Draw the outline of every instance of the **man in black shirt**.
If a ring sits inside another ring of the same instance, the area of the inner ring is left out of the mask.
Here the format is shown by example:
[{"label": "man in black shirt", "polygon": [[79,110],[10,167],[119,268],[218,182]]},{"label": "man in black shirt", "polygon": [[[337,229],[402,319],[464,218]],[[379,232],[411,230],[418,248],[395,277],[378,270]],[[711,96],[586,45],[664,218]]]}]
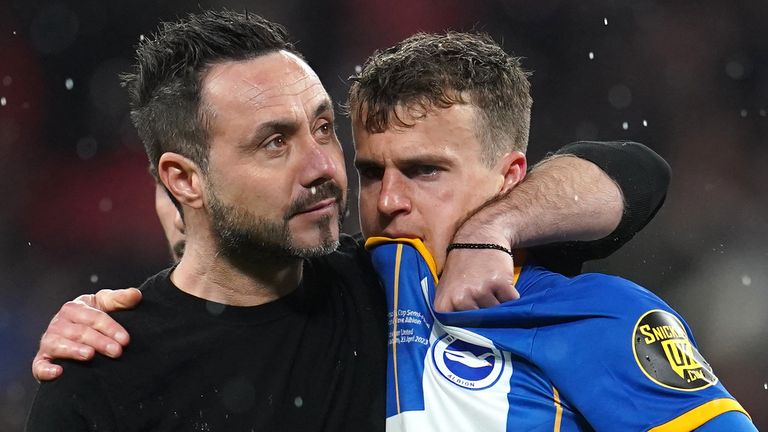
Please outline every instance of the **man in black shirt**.
[{"label": "man in black shirt", "polygon": [[[375,430],[383,428],[383,396],[386,353],[384,300],[358,238],[339,235],[339,220],[347,196],[342,154],[334,132],[332,103],[315,74],[292,48],[280,27],[254,16],[206,12],[167,26],[153,39],[147,39],[139,49],[139,67],[127,80],[132,99],[132,116],[147,147],[152,166],[183,212],[187,238],[185,253],[178,265],[149,279],[142,287],[144,298],[137,310],[112,315],[135,339],[117,362],[99,356],[89,363],[65,362],[66,373],[58,380],[42,384],[28,422],[28,430],[130,430],[153,429],[204,430]],[[610,236],[611,247],[593,244],[597,254],[608,253],[648,221],[663,199],[663,185],[653,205],[621,219],[621,202],[602,220],[585,221],[564,238],[587,240]],[[640,146],[595,148],[595,144],[582,143],[571,148],[581,156],[619,161],[635,152],[657,169],[660,165]],[[509,286],[493,292],[491,303],[513,298]],[[661,161],[662,185],[665,181],[664,165]]]}]

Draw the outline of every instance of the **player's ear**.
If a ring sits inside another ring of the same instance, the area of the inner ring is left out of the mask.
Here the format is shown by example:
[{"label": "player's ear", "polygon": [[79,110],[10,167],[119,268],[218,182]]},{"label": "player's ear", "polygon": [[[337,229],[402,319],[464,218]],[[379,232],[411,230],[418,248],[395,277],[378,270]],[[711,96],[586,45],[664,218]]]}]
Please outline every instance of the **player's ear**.
[{"label": "player's ear", "polygon": [[497,163],[495,168],[500,174],[502,178],[499,194],[503,194],[506,193],[522,181],[526,174],[527,166],[527,161],[525,155],[517,150],[504,154]]},{"label": "player's ear", "polygon": [[[203,179],[201,171],[195,162],[177,153],[169,152],[165,152],[160,158],[158,165],[158,174],[161,180],[170,193],[176,198],[180,204],[194,208],[202,208],[204,201]],[[179,220],[183,226],[180,215],[177,216]]]}]

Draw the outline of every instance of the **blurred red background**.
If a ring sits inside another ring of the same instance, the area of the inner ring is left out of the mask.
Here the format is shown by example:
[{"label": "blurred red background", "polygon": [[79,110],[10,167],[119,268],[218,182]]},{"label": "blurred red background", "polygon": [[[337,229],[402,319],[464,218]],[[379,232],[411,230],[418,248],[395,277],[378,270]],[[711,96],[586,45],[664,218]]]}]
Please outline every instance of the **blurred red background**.
[{"label": "blurred red background", "polygon": [[[247,9],[286,25],[336,101],[344,101],[347,78],[373,49],[383,48],[415,32],[449,29],[487,31],[511,53],[525,57],[524,64],[532,72],[534,107],[529,157],[533,162],[565,143],[581,139],[626,139],[644,142],[667,159],[674,170],[668,201],[655,220],[622,251],[588,268],[623,275],[655,291],[686,316],[704,353],[725,385],[748,409],[759,428],[768,428],[768,345],[765,332],[768,327],[768,198],[764,167],[768,166],[768,39],[766,2],[612,0],[586,2],[548,1],[369,1],[333,0],[318,2],[302,0],[268,1],[131,2],[7,0],[0,5],[0,169],[4,175],[0,185],[0,305],[0,430],[20,430],[36,387],[28,369],[39,337],[51,316],[66,299],[101,288],[133,286],[168,264],[167,251],[153,209],[153,184],[147,173],[144,151],[129,120],[126,96],[116,75],[128,69],[139,35],[152,32],[160,21],[205,8]],[[352,154],[348,125],[342,120],[339,132],[348,155]],[[357,215],[354,210],[345,229],[355,231]]]}]

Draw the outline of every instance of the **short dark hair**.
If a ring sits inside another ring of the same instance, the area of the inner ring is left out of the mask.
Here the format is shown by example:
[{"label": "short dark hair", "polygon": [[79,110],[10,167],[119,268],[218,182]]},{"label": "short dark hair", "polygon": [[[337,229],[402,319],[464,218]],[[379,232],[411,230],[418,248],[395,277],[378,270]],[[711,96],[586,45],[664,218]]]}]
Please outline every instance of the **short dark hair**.
[{"label": "short dark hair", "polygon": [[380,133],[393,126],[410,127],[395,111],[398,106],[415,104],[422,109],[447,108],[455,104],[470,104],[476,107],[480,118],[477,126],[478,138],[482,144],[482,160],[490,166],[504,152],[511,150],[525,151],[528,139],[532,100],[530,94],[529,72],[522,69],[520,58],[509,55],[487,34],[476,33],[447,32],[442,34],[418,33],[383,51],[376,51],[365,63],[358,74],[350,78],[352,82],[347,101],[347,108],[354,122],[358,122],[370,133]]},{"label": "short dark hair", "polygon": [[144,144],[150,163],[150,172],[156,176],[159,158],[165,152],[175,152],[191,159],[203,170],[207,170],[209,149],[206,107],[201,106],[201,82],[210,67],[221,62],[246,60],[276,51],[285,50],[301,57],[289,41],[287,31],[280,25],[248,12],[242,14],[227,10],[192,14],[175,22],[163,22],[155,34],[149,37],[142,36],[136,50],[136,61],[133,72],[122,75],[123,85],[128,89],[132,120]]}]

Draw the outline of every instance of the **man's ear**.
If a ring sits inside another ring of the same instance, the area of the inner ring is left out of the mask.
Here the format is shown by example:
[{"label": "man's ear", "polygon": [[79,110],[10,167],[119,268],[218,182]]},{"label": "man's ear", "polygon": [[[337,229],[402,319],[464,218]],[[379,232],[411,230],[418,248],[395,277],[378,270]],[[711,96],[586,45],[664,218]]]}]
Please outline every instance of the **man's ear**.
[{"label": "man's ear", "polygon": [[176,213],[174,219],[174,227],[182,234],[186,234],[185,229],[185,224],[182,216],[180,211],[177,208]]},{"label": "man's ear", "polygon": [[168,190],[176,199],[181,204],[193,208],[202,208],[204,203],[203,177],[198,165],[191,160],[177,153],[169,152],[165,152],[160,158],[158,165],[158,174],[160,179]]},{"label": "man's ear", "polygon": [[522,181],[526,174],[527,166],[527,161],[525,155],[518,151],[513,151],[504,155],[497,164],[497,168],[503,176],[503,181],[500,187],[499,194],[505,194]]}]

